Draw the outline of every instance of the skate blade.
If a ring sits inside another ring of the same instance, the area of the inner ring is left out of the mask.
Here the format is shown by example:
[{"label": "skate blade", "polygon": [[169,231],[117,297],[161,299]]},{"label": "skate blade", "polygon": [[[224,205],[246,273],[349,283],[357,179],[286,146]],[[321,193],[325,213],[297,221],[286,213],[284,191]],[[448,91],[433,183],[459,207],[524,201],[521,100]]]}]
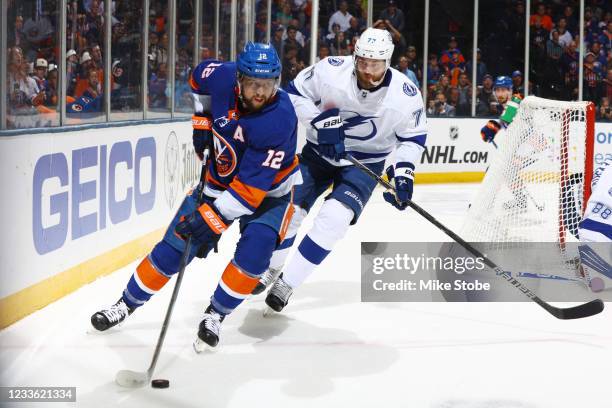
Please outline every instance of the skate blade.
[{"label": "skate blade", "polygon": [[204,352],[209,352],[207,353],[216,352],[218,348],[219,347],[212,347],[203,341],[198,337],[196,335],[196,338],[193,343],[193,347],[195,352],[198,354],[200,354]]},{"label": "skate blade", "polygon": [[116,330],[112,330],[117,326],[109,328],[109,329],[101,331],[97,329],[90,325],[89,326],[85,331],[87,335],[102,335],[100,336],[112,334],[114,332],[116,332]]},{"label": "skate blade", "polygon": [[263,316],[266,317],[270,317],[278,313],[279,312],[277,312],[268,306],[267,305],[263,312]]}]

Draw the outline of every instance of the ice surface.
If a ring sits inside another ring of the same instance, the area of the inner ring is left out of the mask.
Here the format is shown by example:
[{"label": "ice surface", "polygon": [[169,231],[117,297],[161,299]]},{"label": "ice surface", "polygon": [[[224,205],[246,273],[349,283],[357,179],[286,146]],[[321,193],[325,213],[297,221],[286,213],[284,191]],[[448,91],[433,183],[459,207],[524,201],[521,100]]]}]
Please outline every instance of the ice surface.
[{"label": "ice surface", "polygon": [[[113,382],[120,369],[147,370],[174,281],[119,327],[106,333],[91,333],[89,318],[94,311],[117,300],[136,263],[87,286],[0,332],[1,386],[77,386],[77,407],[266,407],[541,408],[609,408],[612,404],[609,375],[612,358],[612,328],[609,311],[588,319],[569,321],[556,320],[533,303],[360,303],[360,241],[443,241],[447,237],[411,210],[399,212],[383,201],[380,190],[375,193],[359,222],[307,282],[296,291],[284,313],[263,318],[263,294],[249,300],[224,321],[219,351],[196,354],[192,347],[200,317],[224,267],[232,256],[238,234],[234,227],[222,238],[220,254],[189,265],[154,377],[170,379],[170,389],[123,389]],[[416,185],[415,201],[451,228],[459,231],[470,199],[478,185]],[[12,407],[38,407],[46,404],[15,403]],[[76,406],[72,404],[49,403],[49,407]],[[307,230],[311,223],[310,217],[302,230]]]}]

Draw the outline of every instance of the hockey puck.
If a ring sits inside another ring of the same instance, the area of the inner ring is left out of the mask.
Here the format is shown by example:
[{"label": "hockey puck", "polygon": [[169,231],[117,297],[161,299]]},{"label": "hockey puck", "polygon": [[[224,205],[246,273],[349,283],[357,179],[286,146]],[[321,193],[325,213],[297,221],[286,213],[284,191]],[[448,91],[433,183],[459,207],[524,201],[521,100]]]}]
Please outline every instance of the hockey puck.
[{"label": "hockey puck", "polygon": [[377,255],[382,253],[386,248],[386,243],[376,242],[362,242],[361,245],[361,249],[362,255]]},{"label": "hockey puck", "polygon": [[151,386],[154,388],[169,388],[169,380],[165,379],[155,379],[151,381]]}]

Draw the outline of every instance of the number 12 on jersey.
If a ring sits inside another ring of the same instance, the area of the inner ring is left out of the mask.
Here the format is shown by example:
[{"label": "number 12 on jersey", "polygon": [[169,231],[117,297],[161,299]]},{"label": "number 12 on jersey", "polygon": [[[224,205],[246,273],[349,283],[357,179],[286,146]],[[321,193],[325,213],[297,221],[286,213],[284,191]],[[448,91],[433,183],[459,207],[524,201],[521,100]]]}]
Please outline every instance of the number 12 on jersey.
[{"label": "number 12 on jersey", "polygon": [[270,149],[269,151],[268,149],[268,155],[266,159],[262,164],[263,166],[270,167],[276,169],[280,169],[281,164],[283,159],[284,159],[285,153],[284,151],[278,151]]}]

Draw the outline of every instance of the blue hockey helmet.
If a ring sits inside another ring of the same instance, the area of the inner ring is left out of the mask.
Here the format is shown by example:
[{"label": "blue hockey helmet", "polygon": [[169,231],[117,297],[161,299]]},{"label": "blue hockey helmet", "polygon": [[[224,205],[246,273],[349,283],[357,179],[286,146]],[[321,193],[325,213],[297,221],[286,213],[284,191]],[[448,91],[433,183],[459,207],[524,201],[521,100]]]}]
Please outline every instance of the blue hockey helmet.
[{"label": "blue hockey helmet", "polygon": [[503,88],[512,89],[513,87],[513,83],[511,78],[507,76],[498,76],[495,80],[493,87],[494,89],[497,88]]},{"label": "blue hockey helmet", "polygon": [[270,44],[255,43],[248,41],[243,50],[239,55],[237,59],[237,69],[239,73],[251,77],[264,79],[275,78],[279,78],[281,74],[281,63],[275,49]]}]

